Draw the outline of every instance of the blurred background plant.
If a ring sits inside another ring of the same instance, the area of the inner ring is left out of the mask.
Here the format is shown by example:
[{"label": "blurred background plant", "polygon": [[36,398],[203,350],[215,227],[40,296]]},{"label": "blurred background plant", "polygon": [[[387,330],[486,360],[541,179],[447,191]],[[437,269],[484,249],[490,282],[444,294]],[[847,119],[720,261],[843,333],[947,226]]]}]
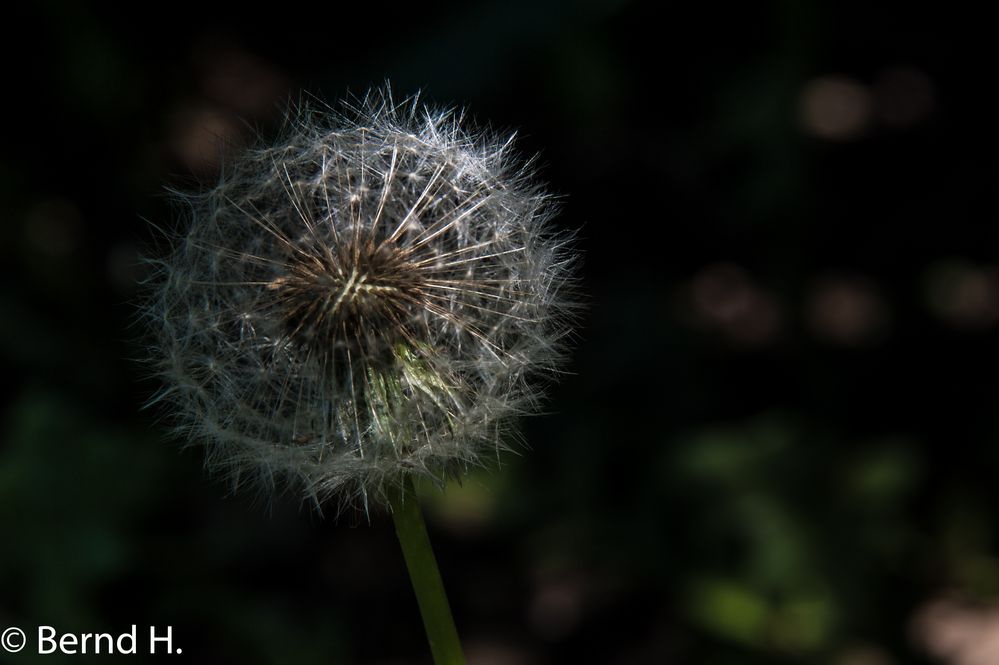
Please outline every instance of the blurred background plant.
[{"label": "blurred background plant", "polygon": [[172,220],[161,185],[210,182],[229,152],[279,121],[282,99],[301,88],[332,98],[390,77],[400,94],[423,88],[429,100],[467,104],[474,116],[520,131],[522,151],[542,151],[543,177],[567,195],[561,224],[582,229],[590,307],[572,374],[554,392],[549,415],[524,423],[530,451],[441,494],[426,488],[431,528],[470,661],[479,665],[570,663],[827,663],[838,665],[993,662],[999,634],[999,547],[996,523],[999,457],[999,225],[995,224],[997,160],[990,25],[960,8],[857,2],[718,6],[614,0],[567,4],[547,0],[327,8],[329,15],[293,5],[259,12],[180,3],[155,8],[46,0],[9,18],[24,41],[8,41],[0,180],[0,321],[3,408],[0,417],[0,626],[50,624],[64,631],[120,631],[132,624],[172,624],[189,663],[427,663],[419,619],[388,519],[360,528],[319,520],[290,497],[263,508],[202,478],[199,451],[181,452],[138,407],[153,388],[136,375],[129,340],[138,248],[154,236],[145,220]]}]

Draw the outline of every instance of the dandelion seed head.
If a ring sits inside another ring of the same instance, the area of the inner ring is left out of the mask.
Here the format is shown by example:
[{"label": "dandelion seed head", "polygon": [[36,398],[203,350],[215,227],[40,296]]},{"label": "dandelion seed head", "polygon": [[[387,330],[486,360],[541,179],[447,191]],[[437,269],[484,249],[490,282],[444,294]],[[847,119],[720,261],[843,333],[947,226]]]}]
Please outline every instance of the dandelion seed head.
[{"label": "dandelion seed head", "polygon": [[206,446],[208,466],[239,485],[249,481],[267,490],[288,482],[317,504],[334,497],[341,507],[383,501],[387,487],[411,473],[443,480],[494,457],[510,441],[514,417],[537,410],[543,379],[559,369],[570,330],[574,253],[569,235],[552,231],[553,200],[511,151],[511,142],[468,127],[460,113],[430,109],[414,97],[396,104],[386,86],[337,109],[300,105],[291,112],[279,141],[249,149],[226,165],[216,185],[196,193],[177,193],[183,225],[165,258],[150,260],[156,268],[143,313],[153,332],[150,359],[163,385],[152,401],[162,403],[182,436]]}]

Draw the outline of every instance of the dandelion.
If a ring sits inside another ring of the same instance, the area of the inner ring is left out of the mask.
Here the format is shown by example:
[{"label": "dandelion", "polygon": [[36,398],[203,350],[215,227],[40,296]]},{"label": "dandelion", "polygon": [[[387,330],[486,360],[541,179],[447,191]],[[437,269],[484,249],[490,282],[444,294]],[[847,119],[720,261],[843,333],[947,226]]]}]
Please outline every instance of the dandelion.
[{"label": "dandelion", "polygon": [[206,447],[207,465],[238,485],[249,479],[267,491],[288,483],[317,505],[334,498],[338,507],[390,503],[401,540],[425,538],[415,501],[406,501],[414,475],[443,481],[495,456],[509,442],[513,417],[538,409],[540,380],[559,369],[569,328],[573,254],[567,236],[552,231],[553,198],[534,182],[532,170],[511,155],[511,140],[467,128],[460,113],[430,109],[414,98],[396,104],[386,87],[338,110],[300,108],[291,114],[281,141],[248,150],[226,166],[216,186],[196,194],[179,194],[187,223],[167,257],[153,262],[157,269],[145,314],[156,332],[151,357],[164,386],[152,401],[165,403],[181,435]]}]

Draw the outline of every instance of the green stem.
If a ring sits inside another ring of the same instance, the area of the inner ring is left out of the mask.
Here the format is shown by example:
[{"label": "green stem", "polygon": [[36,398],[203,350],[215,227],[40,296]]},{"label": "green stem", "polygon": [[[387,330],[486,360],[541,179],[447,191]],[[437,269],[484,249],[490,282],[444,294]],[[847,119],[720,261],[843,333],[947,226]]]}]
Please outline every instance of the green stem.
[{"label": "green stem", "polygon": [[465,665],[464,657],[443,584],[411,479],[406,477],[402,488],[390,490],[389,500],[396,532],[401,545],[406,564],[420,609],[435,665]]}]

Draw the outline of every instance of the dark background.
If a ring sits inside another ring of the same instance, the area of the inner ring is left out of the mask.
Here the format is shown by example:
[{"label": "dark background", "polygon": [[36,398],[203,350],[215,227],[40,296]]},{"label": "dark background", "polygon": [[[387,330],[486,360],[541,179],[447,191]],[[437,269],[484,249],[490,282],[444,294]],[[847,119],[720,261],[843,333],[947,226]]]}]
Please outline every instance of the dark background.
[{"label": "dark background", "polygon": [[[955,3],[922,10],[910,3],[699,3],[530,1],[241,5],[69,3],[48,0],[5,17],[0,174],[0,627],[52,625],[64,632],[120,632],[132,625],[172,625],[183,663],[429,663],[422,627],[389,520],[375,513],[370,523],[323,519],[287,496],[262,506],[203,476],[200,450],[182,450],[140,406],[154,389],[131,359],[138,254],[173,217],[163,185],[186,188],[213,181],[220,153],[275,125],[286,98],[306,90],[330,101],[389,79],[400,97],[421,89],[429,102],[464,104],[479,121],[518,131],[523,154],[540,152],[541,174],[565,199],[560,226],[579,230],[587,304],[571,374],[551,392],[550,413],[523,423],[531,450],[426,501],[430,529],[472,665],[814,663],[857,665],[999,663],[999,547],[995,515],[999,496],[999,244],[994,40],[989,22]],[[0,653],[0,663],[59,662],[58,658]]]}]

